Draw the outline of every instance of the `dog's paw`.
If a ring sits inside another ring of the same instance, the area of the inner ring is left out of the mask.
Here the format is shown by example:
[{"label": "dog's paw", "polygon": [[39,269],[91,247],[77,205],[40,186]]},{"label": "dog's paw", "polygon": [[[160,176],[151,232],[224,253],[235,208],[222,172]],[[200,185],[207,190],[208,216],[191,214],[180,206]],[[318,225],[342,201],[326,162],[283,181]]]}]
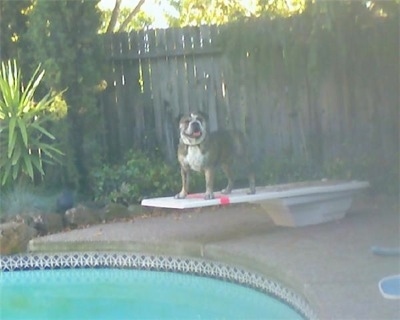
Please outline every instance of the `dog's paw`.
[{"label": "dog's paw", "polygon": [[206,193],[204,197],[205,200],[209,200],[214,199],[214,194],[212,193]]},{"label": "dog's paw", "polygon": [[256,192],[256,190],[255,189],[251,189],[246,193],[249,195],[255,194]]},{"label": "dog's paw", "polygon": [[187,195],[185,194],[179,193],[175,195],[174,198],[175,199],[185,199]]},{"label": "dog's paw", "polygon": [[223,194],[229,194],[233,191],[231,189],[225,188],[226,189],[222,189],[221,192]]}]

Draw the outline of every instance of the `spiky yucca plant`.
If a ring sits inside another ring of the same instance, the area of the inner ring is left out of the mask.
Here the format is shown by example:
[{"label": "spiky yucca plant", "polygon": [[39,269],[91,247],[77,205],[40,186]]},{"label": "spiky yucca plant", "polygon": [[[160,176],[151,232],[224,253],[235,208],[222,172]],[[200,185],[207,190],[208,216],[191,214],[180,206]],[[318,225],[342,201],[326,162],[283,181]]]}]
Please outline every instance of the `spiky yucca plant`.
[{"label": "spiky yucca plant", "polygon": [[45,173],[43,169],[43,162],[48,162],[52,163],[58,159],[63,153],[50,143],[56,139],[44,126],[46,122],[52,120],[50,111],[54,102],[59,98],[60,94],[56,94],[49,92],[41,99],[37,103],[34,99],[35,93],[44,75],[44,70],[40,71],[40,64],[36,69],[25,87],[22,83],[21,76],[21,72],[17,65],[17,62],[14,60],[1,63],[0,78],[0,184],[4,186],[12,179],[13,181],[18,180],[24,177],[28,177],[33,180],[37,171],[42,177]]}]

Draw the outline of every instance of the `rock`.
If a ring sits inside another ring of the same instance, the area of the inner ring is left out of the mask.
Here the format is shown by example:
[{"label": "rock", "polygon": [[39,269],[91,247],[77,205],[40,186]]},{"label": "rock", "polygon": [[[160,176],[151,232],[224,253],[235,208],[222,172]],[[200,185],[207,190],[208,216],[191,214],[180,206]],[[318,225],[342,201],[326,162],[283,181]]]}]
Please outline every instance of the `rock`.
[{"label": "rock", "polygon": [[140,215],[144,213],[143,206],[135,204],[133,204],[128,207],[128,210],[131,216],[136,216]]},{"label": "rock", "polygon": [[96,224],[103,222],[104,218],[103,212],[91,209],[82,205],[78,205],[77,207],[67,210],[65,214],[66,225],[75,228],[79,226],[84,226]]},{"label": "rock", "polygon": [[104,215],[104,219],[107,221],[112,221],[118,219],[124,219],[129,217],[130,216],[130,212],[127,207],[121,204],[113,203],[108,203],[102,210]]},{"label": "rock", "polygon": [[31,225],[32,226],[37,230],[38,235],[42,236],[45,235],[55,233],[60,231],[63,230],[64,226],[64,216],[56,213],[45,213],[47,214],[42,214],[33,216],[33,221]]},{"label": "rock", "polygon": [[41,236],[46,235],[48,232],[47,226],[44,221],[43,215],[36,215],[32,217],[32,221],[30,225],[32,227],[36,230],[38,235]]},{"label": "rock", "polygon": [[47,227],[47,232],[51,234],[54,233],[62,231],[65,226],[65,217],[55,213],[49,213],[43,215],[44,220],[45,224]]},{"label": "rock", "polygon": [[35,237],[38,232],[32,227],[23,222],[9,222],[0,225],[0,254],[6,255],[11,254],[26,252],[28,243],[31,239]]},{"label": "rock", "polygon": [[31,226],[33,222],[33,216],[36,214],[32,213],[27,213],[25,214],[18,214],[10,216],[9,215],[6,221],[6,222],[25,223],[26,225]]}]

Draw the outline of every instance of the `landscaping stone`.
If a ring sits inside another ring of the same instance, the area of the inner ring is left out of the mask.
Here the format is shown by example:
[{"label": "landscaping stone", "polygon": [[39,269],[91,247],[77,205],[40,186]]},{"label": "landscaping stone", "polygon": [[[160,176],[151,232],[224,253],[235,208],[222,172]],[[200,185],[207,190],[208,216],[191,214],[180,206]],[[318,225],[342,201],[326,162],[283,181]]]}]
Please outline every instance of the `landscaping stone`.
[{"label": "landscaping stone", "polygon": [[77,205],[79,206],[67,210],[65,214],[65,218],[67,226],[74,228],[87,226],[97,224],[104,222],[104,212],[102,211],[92,209],[83,205]]},{"label": "landscaping stone", "polygon": [[0,224],[0,254],[5,255],[18,253],[27,251],[28,242],[37,235],[37,231],[32,227],[23,222],[7,222],[9,223]]},{"label": "landscaping stone", "polygon": [[129,217],[130,216],[130,212],[127,207],[121,204],[113,203],[109,203],[102,209],[104,216],[105,221],[113,221],[119,219],[125,219]]},{"label": "landscaping stone", "polygon": [[56,213],[44,213],[46,214],[42,214],[33,216],[33,221],[32,225],[37,231],[39,236],[41,236],[58,232],[62,231],[64,227],[64,215]]}]

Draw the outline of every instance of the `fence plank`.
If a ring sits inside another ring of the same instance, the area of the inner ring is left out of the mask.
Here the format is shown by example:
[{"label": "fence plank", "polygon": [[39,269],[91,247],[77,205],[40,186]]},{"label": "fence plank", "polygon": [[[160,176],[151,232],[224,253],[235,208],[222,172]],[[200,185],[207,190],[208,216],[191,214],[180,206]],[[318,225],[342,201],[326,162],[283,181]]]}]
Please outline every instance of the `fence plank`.
[{"label": "fence plank", "polygon": [[[182,114],[187,114],[192,109],[189,102],[190,98],[189,90],[190,92],[190,80],[188,76],[187,63],[188,58],[186,55],[179,57],[177,67],[177,73],[179,96],[179,106],[175,107],[177,112],[176,115],[178,117]],[[184,48],[184,39],[183,30],[174,28],[175,36],[175,42],[177,46]]]}]

